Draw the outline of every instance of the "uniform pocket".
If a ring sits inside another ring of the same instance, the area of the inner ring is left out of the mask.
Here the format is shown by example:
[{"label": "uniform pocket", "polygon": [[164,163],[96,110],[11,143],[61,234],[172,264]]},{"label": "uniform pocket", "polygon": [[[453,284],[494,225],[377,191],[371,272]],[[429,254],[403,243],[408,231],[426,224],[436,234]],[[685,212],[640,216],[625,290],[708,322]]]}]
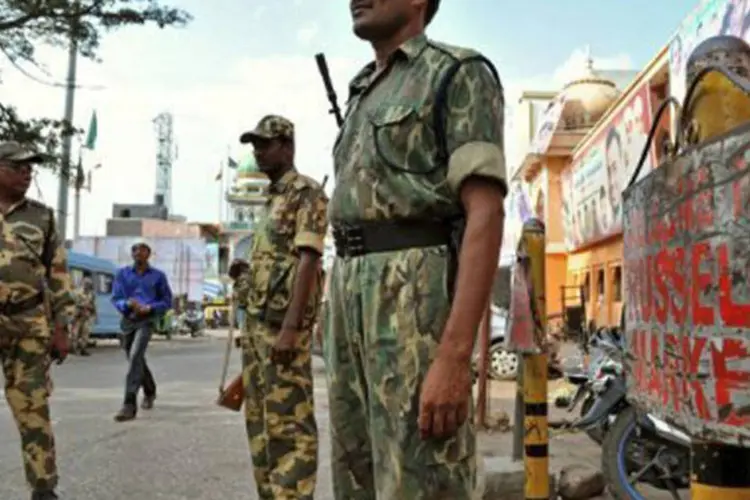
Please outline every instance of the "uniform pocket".
[{"label": "uniform pocket", "polygon": [[423,142],[426,126],[416,107],[409,105],[400,105],[396,104],[383,106],[371,112],[369,118],[375,150],[381,161],[391,168],[411,173],[420,173],[428,171],[432,165],[425,160],[427,156],[419,153],[424,147]]}]

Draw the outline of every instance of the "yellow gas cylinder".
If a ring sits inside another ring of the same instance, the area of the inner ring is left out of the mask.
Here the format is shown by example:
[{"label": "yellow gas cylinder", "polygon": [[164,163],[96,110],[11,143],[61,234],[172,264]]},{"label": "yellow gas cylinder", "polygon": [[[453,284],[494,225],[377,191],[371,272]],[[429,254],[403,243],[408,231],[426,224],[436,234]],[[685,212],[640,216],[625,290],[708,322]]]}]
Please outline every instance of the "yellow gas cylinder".
[{"label": "yellow gas cylinder", "polygon": [[717,66],[725,69],[743,83],[746,88],[741,88],[720,72],[712,72],[705,75],[697,85],[692,97],[686,102],[683,117],[686,130],[686,145],[695,145],[719,136],[745,123],[750,122],[750,47],[743,39],[732,36],[717,36],[705,40],[696,47],[688,59],[686,75],[688,89],[701,70],[709,66]]}]

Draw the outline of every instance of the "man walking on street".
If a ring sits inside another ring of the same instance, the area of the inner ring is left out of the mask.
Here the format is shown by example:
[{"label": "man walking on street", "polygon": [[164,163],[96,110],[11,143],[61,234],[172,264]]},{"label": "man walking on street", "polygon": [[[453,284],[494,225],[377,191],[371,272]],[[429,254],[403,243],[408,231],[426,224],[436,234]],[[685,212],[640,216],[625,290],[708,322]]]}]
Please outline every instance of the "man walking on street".
[{"label": "man walking on street", "polygon": [[61,363],[67,355],[67,331],[74,312],[74,304],[69,276],[67,272],[66,253],[57,234],[53,211],[49,207],[25,197],[32,179],[32,166],[43,161],[42,157],[24,149],[18,142],[0,142],[0,223],[2,230],[0,278],[0,362],[5,381],[5,396],[19,431],[26,479],[32,491],[32,500],[52,500],[58,498],[55,492],[58,480],[54,437],[51,426],[49,403],[51,388],[49,369],[51,359]]},{"label": "man walking on street", "polygon": [[351,0],[354,34],[372,45],[376,59],[360,71],[351,82],[346,119],[334,146],[335,189],[328,210],[338,254],[331,273],[324,348],[329,385],[334,489],[337,500],[468,500],[476,494],[475,432],[472,420],[472,353],[477,330],[488,303],[499,254],[504,221],[503,202],[506,191],[503,134],[503,92],[494,67],[477,52],[432,41],[423,32],[438,9],[439,0]]},{"label": "man walking on street", "polygon": [[232,294],[232,306],[235,312],[235,320],[241,332],[245,330],[247,299],[249,291],[249,265],[245,260],[239,259],[235,259],[231,264],[228,270],[228,276],[233,281]]},{"label": "man walking on street", "polygon": [[311,349],[311,332],[319,310],[321,283],[319,260],[323,252],[326,229],[326,198],[320,184],[296,171],[294,164],[294,126],[288,119],[270,114],[262,118],[254,130],[241,135],[240,142],[252,144],[259,169],[271,179],[267,203],[268,216],[254,234],[247,290],[245,336],[243,340],[243,381],[246,393],[245,408],[246,426],[260,500],[312,500],[316,482],[318,439],[314,412]]},{"label": "man walking on street", "polygon": [[87,349],[91,331],[96,320],[96,297],[91,278],[85,276],[82,280],[80,289],[75,291],[76,309],[76,316],[73,325],[73,340],[75,352],[82,356],[89,356],[90,354]]},{"label": "man walking on street", "polygon": [[145,241],[138,241],[132,245],[131,252],[134,263],[119,270],[114,280],[112,302],[122,315],[121,325],[122,335],[121,342],[128,359],[128,368],[125,383],[125,393],[123,406],[115,416],[116,421],[121,422],[134,419],[137,414],[137,396],[139,389],[143,388],[144,395],[141,408],[147,410],[152,409],[156,395],[156,385],[153,375],[146,362],[145,354],[156,323],[172,306],[172,292],[165,274],[149,264],[151,248]]}]

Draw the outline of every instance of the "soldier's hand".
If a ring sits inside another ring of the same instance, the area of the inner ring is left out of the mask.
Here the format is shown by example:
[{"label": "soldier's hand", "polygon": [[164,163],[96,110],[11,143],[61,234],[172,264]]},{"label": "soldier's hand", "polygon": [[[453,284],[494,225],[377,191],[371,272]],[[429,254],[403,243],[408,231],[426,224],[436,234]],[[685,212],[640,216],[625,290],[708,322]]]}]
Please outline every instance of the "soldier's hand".
[{"label": "soldier's hand", "polygon": [[472,384],[471,361],[446,354],[442,354],[435,359],[429,369],[423,384],[420,397],[419,426],[420,432],[423,439],[448,437],[454,435],[468,417]]},{"label": "soldier's hand", "polygon": [[288,328],[282,328],[279,334],[276,342],[272,350],[272,362],[277,364],[288,365],[293,361],[296,352],[297,340],[299,333],[297,330]]}]

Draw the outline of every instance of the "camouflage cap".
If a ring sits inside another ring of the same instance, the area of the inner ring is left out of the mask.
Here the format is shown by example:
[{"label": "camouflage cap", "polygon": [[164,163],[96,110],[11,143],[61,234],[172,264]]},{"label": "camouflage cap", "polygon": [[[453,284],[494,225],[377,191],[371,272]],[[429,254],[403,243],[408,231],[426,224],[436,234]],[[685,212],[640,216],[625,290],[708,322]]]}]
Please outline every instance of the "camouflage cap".
[{"label": "camouflage cap", "polygon": [[6,142],[0,142],[0,162],[21,163],[41,163],[45,161],[45,157],[42,155],[25,148],[19,143],[15,141],[8,141]]},{"label": "camouflage cap", "polygon": [[258,139],[267,140],[277,138],[286,138],[294,141],[294,124],[289,120],[283,117],[276,115],[265,115],[258,123],[254,130],[243,133],[240,138],[240,142],[243,144],[251,143]]}]

